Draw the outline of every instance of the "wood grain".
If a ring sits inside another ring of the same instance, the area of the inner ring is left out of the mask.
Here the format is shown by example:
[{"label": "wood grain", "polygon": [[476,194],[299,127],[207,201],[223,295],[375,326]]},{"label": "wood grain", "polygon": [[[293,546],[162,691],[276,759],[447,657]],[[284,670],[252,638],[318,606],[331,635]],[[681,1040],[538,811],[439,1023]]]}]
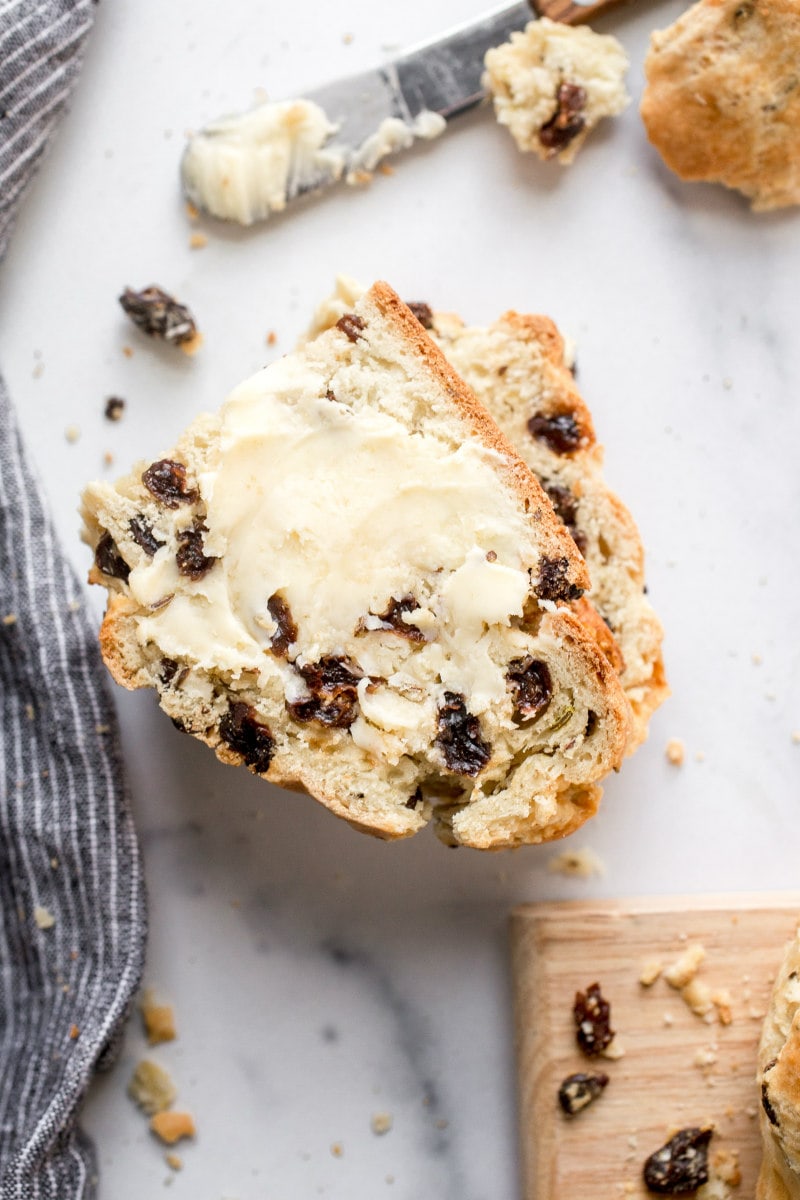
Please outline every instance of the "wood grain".
[{"label": "wood grain", "polygon": [[[755,1074],[756,1051],[771,986],[786,942],[792,935],[800,912],[800,892],[529,905],[513,911],[511,923],[524,1200],[620,1200],[650,1197],[642,1181],[642,1164],[677,1128],[712,1123],[716,1129],[711,1148],[738,1150],[743,1180],[735,1195],[752,1200],[760,1157]],[[646,989],[638,982],[642,960],[655,957],[668,966],[695,940],[708,952],[697,976],[715,989],[728,989],[733,999],[733,1021],[726,1026],[696,1016],[662,978]],[[587,1059],[577,1047],[572,1009],[575,993],[598,981],[612,1008],[612,1027],[625,1053],[621,1060]],[[589,1108],[571,1120],[561,1113],[556,1098],[560,1082],[571,1073],[595,1069],[611,1077],[604,1094]],[[717,1060],[706,1067],[697,1066],[696,1055],[707,1052]]]}]

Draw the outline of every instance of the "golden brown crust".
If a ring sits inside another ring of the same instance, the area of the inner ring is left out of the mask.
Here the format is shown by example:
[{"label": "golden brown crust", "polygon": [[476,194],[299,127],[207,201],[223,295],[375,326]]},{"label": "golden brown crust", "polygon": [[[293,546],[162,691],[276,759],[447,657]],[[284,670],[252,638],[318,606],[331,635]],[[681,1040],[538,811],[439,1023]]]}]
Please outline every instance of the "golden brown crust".
[{"label": "golden brown crust", "polygon": [[667,163],[682,179],[718,182],[745,193],[757,211],[800,203],[800,91],[796,68],[800,55],[800,0],[700,0],[669,28],[654,34],[645,65],[647,83],[640,110],[650,139]]}]

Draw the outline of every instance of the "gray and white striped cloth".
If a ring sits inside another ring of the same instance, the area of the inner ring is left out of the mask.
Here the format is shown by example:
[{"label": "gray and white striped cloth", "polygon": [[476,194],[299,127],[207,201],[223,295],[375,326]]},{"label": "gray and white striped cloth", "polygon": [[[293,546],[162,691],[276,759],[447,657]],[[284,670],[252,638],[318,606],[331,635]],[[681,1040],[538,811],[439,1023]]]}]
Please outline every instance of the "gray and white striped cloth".
[{"label": "gray and white striped cloth", "polygon": [[[104,672],[79,585],[58,543],[20,439],[7,392],[0,378],[0,962],[0,1200],[83,1200],[96,1194],[97,1172],[92,1146],[75,1125],[80,1102],[95,1070],[110,1060],[141,974],[145,936],[144,892],[141,861],[125,792],[113,710],[104,689]],[[91,0],[0,0],[0,259],[4,253],[20,200],[54,131],[76,78],[93,11]]]}]

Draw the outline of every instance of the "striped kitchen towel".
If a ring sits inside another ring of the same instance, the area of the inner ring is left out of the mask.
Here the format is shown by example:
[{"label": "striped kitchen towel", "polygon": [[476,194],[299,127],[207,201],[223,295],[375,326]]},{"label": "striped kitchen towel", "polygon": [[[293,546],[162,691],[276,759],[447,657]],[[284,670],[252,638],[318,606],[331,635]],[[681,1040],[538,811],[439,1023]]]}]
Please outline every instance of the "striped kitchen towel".
[{"label": "striped kitchen towel", "polygon": [[[141,861],[126,796],[113,711],[106,693],[95,633],[85,612],[81,589],[58,543],[19,434],[7,392],[0,378],[0,1200],[83,1200],[96,1194],[97,1174],[92,1146],[75,1125],[80,1103],[95,1070],[110,1060],[141,975],[146,928]],[[19,203],[62,114],[76,78],[94,10],[90,0],[0,0],[0,259],[4,253]]]}]

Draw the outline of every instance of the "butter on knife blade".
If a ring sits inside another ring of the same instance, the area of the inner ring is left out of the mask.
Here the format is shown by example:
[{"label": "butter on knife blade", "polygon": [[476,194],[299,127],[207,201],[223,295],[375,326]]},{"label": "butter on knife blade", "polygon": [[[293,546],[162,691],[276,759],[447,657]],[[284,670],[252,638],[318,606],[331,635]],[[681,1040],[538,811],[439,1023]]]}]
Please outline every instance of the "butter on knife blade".
[{"label": "butter on knife blade", "polygon": [[452,117],[473,107],[485,97],[482,81],[484,52],[526,25],[535,16],[527,2],[498,7],[479,21],[461,26],[371,71],[339,81],[292,100],[262,104],[242,114],[217,120],[189,138],[181,166],[184,193],[196,206],[220,218],[250,225],[282,210],[296,198],[344,180],[358,183],[387,156],[410,147],[416,140],[439,137]]}]

